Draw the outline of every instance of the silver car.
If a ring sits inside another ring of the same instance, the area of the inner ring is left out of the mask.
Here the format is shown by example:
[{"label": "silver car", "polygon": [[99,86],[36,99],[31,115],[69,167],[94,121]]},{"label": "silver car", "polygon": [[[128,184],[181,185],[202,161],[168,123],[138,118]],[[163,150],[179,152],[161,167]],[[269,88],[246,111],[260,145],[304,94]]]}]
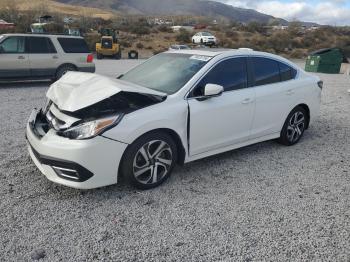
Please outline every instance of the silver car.
[{"label": "silver car", "polygon": [[49,79],[56,80],[60,78],[68,71],[95,72],[95,65],[93,62],[93,57],[85,41],[82,37],[59,35],[33,34],[4,34],[0,36],[0,80],[37,79]]}]

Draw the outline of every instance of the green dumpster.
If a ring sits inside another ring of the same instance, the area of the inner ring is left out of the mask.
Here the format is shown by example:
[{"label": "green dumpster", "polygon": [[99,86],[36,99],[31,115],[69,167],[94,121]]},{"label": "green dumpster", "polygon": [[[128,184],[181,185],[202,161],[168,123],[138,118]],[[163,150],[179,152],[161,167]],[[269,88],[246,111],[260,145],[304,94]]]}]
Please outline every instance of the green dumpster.
[{"label": "green dumpster", "polygon": [[341,50],[337,48],[330,48],[326,49],[323,49],[315,51],[309,54],[309,55],[306,62],[305,71],[312,72],[318,72],[323,73],[336,74],[340,72],[341,64],[342,63],[344,58],[343,54]]}]

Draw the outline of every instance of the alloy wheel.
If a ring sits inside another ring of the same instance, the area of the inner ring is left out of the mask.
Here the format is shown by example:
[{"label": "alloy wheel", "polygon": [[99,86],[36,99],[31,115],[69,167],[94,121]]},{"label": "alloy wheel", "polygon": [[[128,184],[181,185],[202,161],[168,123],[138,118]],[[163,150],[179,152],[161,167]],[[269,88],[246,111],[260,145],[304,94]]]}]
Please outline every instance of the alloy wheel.
[{"label": "alloy wheel", "polygon": [[287,138],[289,142],[294,143],[299,140],[299,139],[302,135],[305,129],[305,117],[303,113],[299,111],[296,111],[291,117],[288,124],[287,131]]},{"label": "alloy wheel", "polygon": [[141,184],[148,185],[157,183],[163,179],[168,173],[171,168],[173,161],[173,153],[170,146],[164,141],[160,140],[153,140],[143,145],[137,152],[134,158],[133,163],[133,173],[136,180]]}]

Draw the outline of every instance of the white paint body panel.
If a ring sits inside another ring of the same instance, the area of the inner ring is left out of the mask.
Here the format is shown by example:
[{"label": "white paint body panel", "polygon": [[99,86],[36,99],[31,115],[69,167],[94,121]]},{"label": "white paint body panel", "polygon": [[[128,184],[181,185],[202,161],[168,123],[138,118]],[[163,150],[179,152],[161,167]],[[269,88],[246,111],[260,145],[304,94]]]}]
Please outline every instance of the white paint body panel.
[{"label": "white paint body panel", "polygon": [[114,95],[122,91],[141,93],[152,94],[162,96],[166,94],[159,92],[127,82],[95,74],[76,72],[67,72],[61,79],[52,84],[47,93],[47,97],[51,100],[62,110],[73,112],[82,108],[87,107]]},{"label": "white paint body panel", "polygon": [[[117,183],[117,174],[120,161],[128,145],[144,134],[153,130],[162,129],[170,130],[178,135],[185,152],[185,163],[237,148],[279,137],[283,125],[289,113],[298,105],[303,104],[307,105],[310,111],[311,122],[318,116],[321,94],[321,90],[317,85],[319,79],[306,73],[287,60],[274,55],[246,50],[229,51],[211,50],[181,50],[174,53],[206,55],[213,58],[184,86],[176,93],[168,96],[163,102],[126,114],[118,125],[104,133],[102,137],[97,137],[90,140],[76,141],[58,137],[51,131],[40,141],[36,140],[27,128],[28,140],[39,153],[59,158],[68,159],[75,161],[92,171],[95,175],[93,180],[85,182],[81,185],[57,178],[51,168],[36,163],[44,174],[52,181],[77,188],[92,188]],[[295,80],[270,85],[247,88],[224,93],[220,96],[201,101],[194,98],[187,99],[187,95],[200,79],[217,63],[225,59],[238,56],[250,56],[253,55],[263,56],[283,62],[295,68],[298,72]],[[75,109],[97,102],[105,97],[127,89],[137,92],[138,87],[115,81],[92,77],[87,82],[81,81],[82,75],[69,75],[64,79],[67,90],[59,90],[54,87],[47,95],[51,98],[60,97],[57,101],[60,109]],[[74,85],[80,86],[74,91]],[[84,92],[84,86],[88,91]]]}]

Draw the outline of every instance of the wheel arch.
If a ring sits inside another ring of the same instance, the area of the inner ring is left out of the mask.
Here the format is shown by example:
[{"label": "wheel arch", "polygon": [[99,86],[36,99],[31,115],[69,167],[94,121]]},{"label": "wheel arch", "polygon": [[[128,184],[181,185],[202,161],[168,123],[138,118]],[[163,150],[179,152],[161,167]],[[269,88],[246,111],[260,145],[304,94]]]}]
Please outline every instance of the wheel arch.
[{"label": "wheel arch", "polygon": [[181,165],[183,165],[185,161],[186,155],[186,151],[181,139],[180,135],[175,131],[173,129],[167,128],[158,128],[146,132],[134,139],[134,140],[131,144],[141,137],[151,133],[160,132],[162,132],[168,134],[174,141],[176,145],[177,149],[177,163]]},{"label": "wheel arch", "polygon": [[65,66],[69,66],[74,67],[77,71],[78,69],[78,68],[75,64],[67,62],[68,63],[64,63],[58,66],[56,70],[56,74],[58,71],[58,70]]}]

